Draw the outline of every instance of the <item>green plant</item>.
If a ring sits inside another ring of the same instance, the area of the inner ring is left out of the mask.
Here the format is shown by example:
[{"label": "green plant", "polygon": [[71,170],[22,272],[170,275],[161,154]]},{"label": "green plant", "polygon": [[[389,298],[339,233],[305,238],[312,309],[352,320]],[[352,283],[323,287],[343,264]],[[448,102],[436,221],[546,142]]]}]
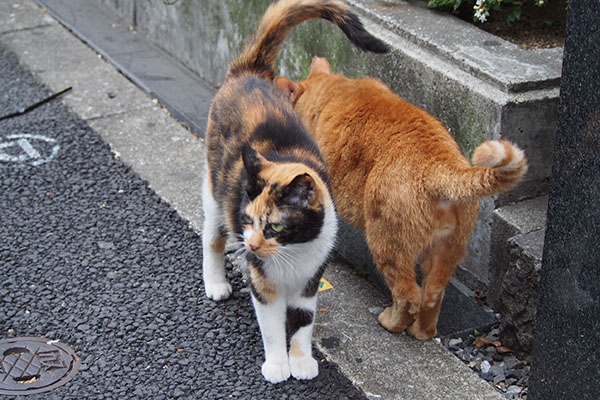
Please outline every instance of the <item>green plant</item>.
[{"label": "green plant", "polygon": [[[507,10],[506,19],[506,24],[511,25],[521,17],[521,12],[523,4],[526,0],[427,0],[430,7],[436,8],[456,13],[463,12],[469,12],[475,22],[483,23],[487,21],[490,12],[500,10],[501,8]],[[533,2],[540,7],[546,5],[549,0],[528,0]]]}]

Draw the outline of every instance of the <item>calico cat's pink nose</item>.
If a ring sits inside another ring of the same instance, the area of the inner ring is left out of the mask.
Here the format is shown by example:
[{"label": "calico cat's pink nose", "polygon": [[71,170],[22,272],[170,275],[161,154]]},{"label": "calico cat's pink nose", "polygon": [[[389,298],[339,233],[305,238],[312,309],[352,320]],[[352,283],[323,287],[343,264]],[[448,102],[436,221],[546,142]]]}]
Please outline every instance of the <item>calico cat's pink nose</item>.
[{"label": "calico cat's pink nose", "polygon": [[257,245],[249,243],[249,248],[250,246],[251,251],[253,251],[253,252],[259,249],[260,247],[260,245]]}]

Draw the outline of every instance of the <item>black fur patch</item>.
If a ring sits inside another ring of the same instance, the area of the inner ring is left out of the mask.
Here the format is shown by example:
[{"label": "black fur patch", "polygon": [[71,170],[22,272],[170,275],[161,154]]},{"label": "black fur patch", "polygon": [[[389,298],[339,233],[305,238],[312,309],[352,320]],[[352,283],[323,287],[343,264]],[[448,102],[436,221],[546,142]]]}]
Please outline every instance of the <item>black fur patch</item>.
[{"label": "black fur patch", "polygon": [[260,303],[264,305],[268,304],[266,300],[262,295],[255,287],[252,283],[251,281],[250,283],[250,288],[253,295],[256,300]]},{"label": "black fur patch", "polygon": [[257,126],[252,135],[252,140],[260,142],[265,141],[273,142],[273,148],[280,152],[287,149],[300,148],[307,150],[320,157],[320,154],[316,145],[304,128],[300,121],[293,117],[285,122],[280,121],[277,117],[270,117],[265,121]]},{"label": "black fur patch", "polygon": [[363,50],[370,51],[376,53],[388,53],[388,47],[380,40],[376,38],[366,31],[358,16],[352,13],[347,13],[344,19],[344,23],[339,27],[346,35],[350,41]]},{"label": "black fur patch", "polygon": [[259,178],[259,174],[262,168],[262,163],[258,156],[257,150],[255,150],[247,144],[242,147],[242,157],[244,165],[246,182],[247,182],[246,191],[251,201],[254,199],[264,190],[265,182]]},{"label": "black fur patch", "polygon": [[316,238],[319,234],[323,226],[325,213],[322,208],[317,209],[305,208],[301,209],[279,205],[281,211],[282,219],[283,229],[280,233],[276,233],[266,230],[265,235],[272,237],[276,237],[278,241],[281,245],[296,243],[303,243],[308,242]]},{"label": "black fur patch", "polygon": [[312,323],[314,316],[313,312],[304,309],[294,308],[288,307],[286,313],[286,328],[288,337],[293,336],[299,329]]},{"label": "black fur patch", "polygon": [[303,297],[312,297],[316,295],[318,291],[320,280],[326,268],[326,264],[324,263],[307,283],[304,288],[302,294]]},{"label": "black fur patch", "polygon": [[218,232],[221,237],[227,237],[228,235],[228,230],[226,226],[220,225],[218,229]]},{"label": "black fur patch", "polygon": [[[246,259],[248,264],[254,266],[261,275],[265,275],[263,268],[264,262],[256,257],[254,253],[246,252]],[[252,293],[256,300],[262,304],[267,304],[267,300],[264,297],[256,288],[250,280],[250,288]]]},{"label": "black fur patch", "polygon": [[307,208],[315,198],[315,186],[313,178],[306,174],[295,176],[295,178],[283,189],[283,194],[282,201],[286,204],[300,208]]},{"label": "black fur patch", "polygon": [[262,164],[260,160],[256,151],[246,144],[242,150],[242,156],[245,168],[250,178],[256,179],[261,170],[261,166]]},{"label": "black fur patch", "polygon": [[263,267],[264,265],[264,261],[260,260],[254,253],[248,252],[246,254],[246,258],[247,262],[256,267],[259,272],[264,276],[265,275]]}]

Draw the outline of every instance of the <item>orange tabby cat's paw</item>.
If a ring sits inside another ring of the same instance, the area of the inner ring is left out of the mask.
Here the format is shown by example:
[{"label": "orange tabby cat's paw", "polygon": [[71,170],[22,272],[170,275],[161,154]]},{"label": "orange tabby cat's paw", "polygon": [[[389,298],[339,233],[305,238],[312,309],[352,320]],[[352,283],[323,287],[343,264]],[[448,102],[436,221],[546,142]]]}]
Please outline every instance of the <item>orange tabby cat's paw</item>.
[{"label": "orange tabby cat's paw", "polygon": [[420,325],[418,318],[407,330],[408,334],[420,340],[427,340],[432,338],[436,336],[437,331],[435,326],[432,328],[426,329],[422,329]]},{"label": "orange tabby cat's paw", "polygon": [[395,307],[391,306],[386,308],[383,312],[378,315],[378,320],[383,327],[389,331],[394,333],[398,333],[404,331],[414,321],[415,317],[411,315],[407,312],[403,310],[398,311]]}]

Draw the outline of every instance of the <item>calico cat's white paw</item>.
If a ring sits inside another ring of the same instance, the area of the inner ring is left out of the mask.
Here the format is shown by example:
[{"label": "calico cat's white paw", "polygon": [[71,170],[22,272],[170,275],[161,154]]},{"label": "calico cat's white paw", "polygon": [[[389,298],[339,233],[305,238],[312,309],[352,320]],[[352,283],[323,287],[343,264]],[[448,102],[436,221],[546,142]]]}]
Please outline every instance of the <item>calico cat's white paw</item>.
[{"label": "calico cat's white paw", "polygon": [[224,300],[230,297],[232,290],[232,286],[227,282],[222,282],[218,283],[205,283],[205,292],[208,298],[217,301]]},{"label": "calico cat's white paw", "polygon": [[315,378],[318,374],[318,362],[314,358],[310,357],[304,357],[300,358],[290,358],[290,363],[291,375],[295,378],[301,380],[309,380]]},{"label": "calico cat's white paw", "polygon": [[287,362],[282,364],[271,362],[265,361],[262,366],[261,370],[262,374],[266,380],[274,384],[284,381],[288,379],[290,375],[290,367]]}]

